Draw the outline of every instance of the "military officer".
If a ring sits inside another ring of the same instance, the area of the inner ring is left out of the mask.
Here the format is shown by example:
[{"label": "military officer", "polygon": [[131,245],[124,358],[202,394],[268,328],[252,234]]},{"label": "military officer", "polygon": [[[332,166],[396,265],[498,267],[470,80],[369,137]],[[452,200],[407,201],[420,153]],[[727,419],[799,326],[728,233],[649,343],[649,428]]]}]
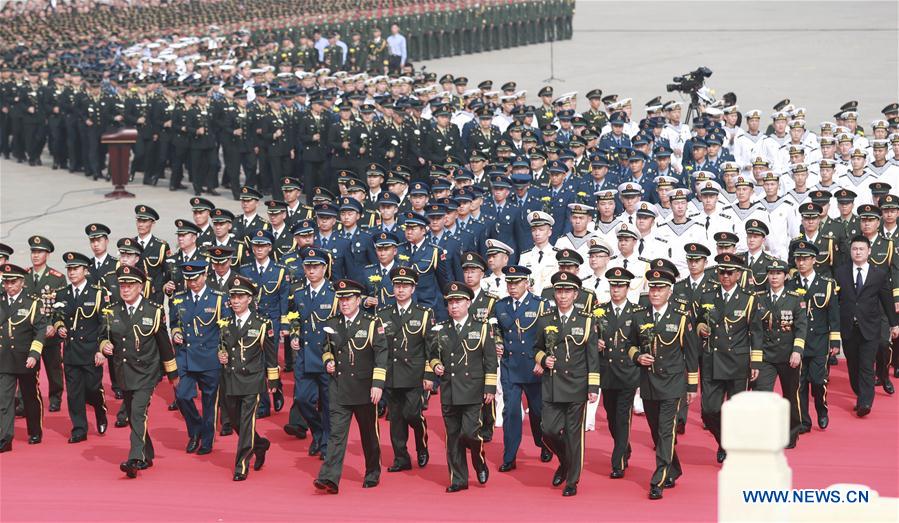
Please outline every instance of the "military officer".
[{"label": "military officer", "polygon": [[640,368],[633,362],[630,348],[638,345],[638,327],[646,307],[628,301],[629,285],[634,276],[628,269],[617,267],[606,270],[605,277],[609,284],[610,300],[593,311],[600,347],[600,371],[602,390],[601,397],[613,443],[610,478],[619,479],[624,477],[631,451],[629,439],[634,399],[640,380]]},{"label": "military officer", "polygon": [[138,471],[152,467],[155,455],[152,441],[147,430],[149,404],[162,370],[176,389],[179,381],[174,351],[164,325],[164,313],[161,307],[140,295],[147,276],[137,267],[120,266],[116,272],[119,284],[120,300],[103,309],[104,321],[100,334],[99,349],[106,357],[113,359],[118,381],[124,392],[124,400],[131,428],[129,459],[120,464],[120,469],[130,478],[136,478]]},{"label": "military officer", "polygon": [[558,270],[558,264],[556,260],[556,250],[550,242],[555,221],[550,214],[540,211],[533,211],[527,214],[528,221],[534,246],[520,254],[519,263],[529,269],[532,275],[532,281],[531,288],[534,293],[540,294],[549,284],[549,280]]},{"label": "military officer", "polygon": [[287,433],[299,437],[305,437],[304,424],[308,424],[313,436],[308,452],[310,456],[318,455],[325,459],[330,432],[329,381],[322,358],[326,336],[322,329],[326,320],[337,312],[337,300],[331,283],[326,277],[330,257],[328,251],[314,247],[303,250],[303,284],[295,288],[290,301],[290,311],[296,314],[290,325],[290,344],[295,353],[294,374],[295,382],[294,399],[289,422],[284,428]]},{"label": "military officer", "polygon": [[355,417],[360,430],[362,448],[365,460],[364,489],[378,486],[381,471],[377,407],[385,384],[388,347],[385,329],[380,319],[364,313],[360,309],[364,288],[360,283],[350,280],[338,280],[335,285],[340,313],[332,316],[325,323],[323,331],[327,333],[323,357],[326,371],[331,375],[329,385],[331,431],[327,446],[329,451],[313,484],[316,489],[337,495],[345,457],[351,419]]},{"label": "military officer", "polygon": [[[216,355],[220,337],[220,322],[231,315],[227,305],[227,298],[222,292],[211,289],[207,284],[208,262],[200,260],[180,263],[179,268],[185,281],[186,289],[174,295],[169,303],[169,325],[174,345],[178,346],[176,360],[178,365],[179,385],[175,392],[177,405],[185,420],[189,439],[185,452],[203,455],[211,453],[215,430],[216,395],[218,391],[221,369]],[[202,415],[198,410],[194,402],[199,387]]]},{"label": "military officer", "polygon": [[150,300],[156,303],[163,303],[164,299],[163,286],[167,277],[165,259],[171,255],[171,249],[167,243],[152,234],[153,225],[160,219],[157,210],[142,204],[135,207],[137,235],[134,239],[141,248],[143,265],[142,269],[146,270],[147,278],[150,284],[151,292]]},{"label": "military officer", "polygon": [[392,233],[382,231],[375,234],[374,243],[378,262],[365,267],[363,274],[364,278],[362,282],[366,287],[365,297],[363,305],[366,310],[373,311],[378,307],[395,303],[393,284],[389,276],[391,271],[396,265],[397,246],[399,242],[396,236]]},{"label": "military officer", "polygon": [[758,297],[751,291],[738,286],[741,273],[745,268],[743,259],[735,254],[726,253],[715,256],[718,283],[707,287],[695,297],[693,309],[698,334],[702,337],[701,368],[702,386],[701,409],[703,422],[713,435],[718,445],[716,457],[719,464],[727,457],[721,445],[721,405],[736,394],[747,390],[749,379],[757,376],[757,371],[750,372],[750,351],[762,344],[762,326],[757,305]]},{"label": "military officer", "polygon": [[[214,239],[210,247],[226,247],[232,251],[230,255],[233,267],[240,267],[246,261],[248,245],[233,233],[232,234],[235,218],[234,214],[226,209],[216,208],[211,213],[212,228],[214,232]],[[224,292],[228,290],[224,286],[218,290]]]},{"label": "military officer", "polygon": [[441,407],[446,430],[447,461],[450,474],[450,485],[445,489],[448,494],[468,489],[468,472],[465,451],[469,450],[478,482],[484,485],[490,476],[486,465],[483,441],[480,435],[482,405],[492,403],[496,391],[497,367],[495,341],[491,326],[487,321],[471,316],[469,312],[473,295],[471,289],[461,282],[450,282],[445,289],[449,319],[432,327],[436,339],[433,344],[429,363],[435,374],[441,378],[440,389]]},{"label": "military officer", "polygon": [[416,302],[434,310],[436,320],[440,321],[446,317],[446,310],[441,295],[441,290],[449,281],[448,272],[445,253],[438,247],[427,242],[425,237],[428,221],[422,214],[410,211],[404,214],[405,236],[407,242],[399,246],[398,257],[400,265],[412,267],[418,271],[419,277],[416,289]]},{"label": "military officer", "polygon": [[800,367],[804,351],[807,334],[808,316],[805,298],[796,292],[786,289],[784,285],[788,268],[783,261],[775,259],[768,265],[768,281],[763,290],[757,292],[757,314],[762,325],[763,334],[761,348],[753,349],[751,356],[751,366],[753,370],[754,383],[753,390],[774,391],[775,380],[779,378],[783,395],[790,403],[790,415],[789,442],[786,448],[794,448],[798,439],[801,422],[799,399]]},{"label": "military officer", "polygon": [[258,205],[263,196],[260,192],[253,188],[248,186],[244,186],[240,188],[240,203],[243,214],[232,221],[234,238],[244,243],[249,244],[251,238],[256,231],[269,229],[269,225],[257,212]]},{"label": "military officer", "polygon": [[221,393],[224,399],[223,403],[229,418],[234,421],[238,437],[237,451],[233,481],[242,481],[246,479],[249,469],[250,456],[255,456],[253,469],[257,471],[262,468],[270,443],[268,439],[259,436],[255,429],[256,414],[261,392],[272,393],[280,389],[280,380],[276,349],[273,342],[271,321],[250,308],[258,291],[251,279],[234,274],[228,281],[229,301],[232,314],[222,317],[217,358],[222,367],[221,374]]},{"label": "military officer", "polygon": [[47,330],[43,348],[40,354],[49,383],[49,412],[56,412],[60,410],[64,385],[63,380],[62,360],[60,340],[56,334],[56,330],[50,322],[52,315],[52,307],[56,300],[56,294],[65,287],[66,283],[64,274],[46,265],[50,253],[54,252],[55,247],[51,241],[44,237],[35,235],[28,239],[31,252],[31,262],[25,282],[24,292],[41,300],[39,306],[43,315],[47,318]]},{"label": "military officer", "polygon": [[200,248],[205,248],[213,244],[215,240],[214,230],[211,224],[212,213],[215,208],[214,204],[210,201],[204,198],[194,197],[190,201],[194,224],[199,228],[199,231],[196,243]]},{"label": "military officer", "polygon": [[767,267],[776,258],[765,249],[765,241],[769,231],[768,225],[763,221],[755,219],[751,219],[745,223],[747,251],[739,255],[746,263],[745,267],[749,275],[748,285],[750,285],[752,290],[762,290],[766,284],[768,275]]},{"label": "military officer", "polygon": [[[845,239],[843,234],[837,236],[831,231],[823,231],[820,226],[823,213],[821,206],[813,202],[808,202],[800,205],[799,212],[802,218],[802,232],[797,239],[813,244],[818,252],[816,259],[815,271],[830,278],[837,264],[842,263],[842,258],[848,247],[843,241]],[[795,248],[795,240],[791,243]],[[790,256],[796,256],[792,251]]]},{"label": "military officer", "polygon": [[821,254],[812,242],[801,240],[794,245],[794,257],[797,270],[789,283],[789,288],[806,300],[808,316],[807,335],[800,368],[799,397],[801,416],[800,434],[810,432],[812,426],[809,411],[809,391],[814,400],[818,427],[823,431],[829,424],[827,397],[828,370],[827,361],[828,357],[839,353],[841,346],[839,302],[837,295],[837,284],[832,278],[816,271],[818,258]]},{"label": "military officer", "polygon": [[186,287],[180,264],[204,260],[204,253],[198,248],[197,241],[201,229],[190,220],[178,219],[174,222],[176,229],[177,242],[179,249],[166,258],[166,266],[167,280],[162,289],[168,297],[173,298],[175,293],[183,292]]},{"label": "military officer", "polygon": [[93,223],[85,226],[85,232],[88,237],[93,257],[90,261],[89,267],[88,280],[90,284],[97,283],[106,274],[116,268],[118,259],[108,253],[109,235],[111,232],[107,226],[99,223]]},{"label": "military officer", "polygon": [[[578,252],[568,248],[556,251],[555,256],[559,271],[577,275],[584,265],[584,260]],[[596,303],[596,297],[591,289],[583,288],[579,288],[576,298],[575,304],[579,309],[587,312],[592,311]],[[543,290],[541,297],[554,305],[555,290],[551,285]]]},{"label": "military officer", "polygon": [[544,370],[542,381],[543,403],[541,429],[547,445],[559,458],[560,464],[553,477],[552,484],[557,487],[564,482],[563,496],[573,496],[577,494],[577,487],[583,465],[583,443],[586,401],[593,403],[598,402],[600,379],[598,340],[592,310],[585,310],[576,306],[576,298],[581,286],[580,279],[574,274],[560,271],[550,278],[555,292],[556,308],[541,315],[537,323],[536,351],[535,360]]},{"label": "military officer", "polygon": [[[488,291],[483,290],[481,282],[487,269],[487,262],[476,252],[464,252],[462,258],[463,283],[472,291],[473,297],[469,313],[476,318],[487,321],[493,316],[493,310],[496,303],[500,298]],[[498,391],[493,402],[483,405],[482,412],[482,425],[480,434],[485,443],[492,440],[495,426],[501,426],[501,417],[497,425],[496,410],[502,411],[500,403],[500,395]]]},{"label": "military officer", "polygon": [[687,399],[690,403],[695,398],[698,381],[698,340],[692,324],[691,313],[684,302],[672,297],[672,287],[675,282],[675,275],[664,270],[652,269],[647,274],[650,307],[642,314],[638,336],[638,345],[630,348],[630,355],[635,363],[641,366],[640,391],[647,420],[656,450],[656,468],[650,481],[649,499],[662,499],[663,488],[673,488],[682,472],[675,448],[675,424],[680,402],[686,389]]},{"label": "military officer", "polygon": [[[273,345],[284,335],[283,329],[287,328],[287,316],[290,294],[290,278],[287,269],[273,260],[270,256],[274,239],[270,230],[255,230],[250,241],[253,253],[253,259],[238,270],[241,275],[251,279],[257,287],[259,292],[256,305],[258,313],[269,319],[272,324]],[[262,398],[257,417],[263,418],[269,416],[272,404],[266,392]],[[272,396],[274,411],[279,412],[283,406],[283,395],[280,390]]]},{"label": "military officer", "polygon": [[88,271],[92,261],[86,256],[76,252],[68,252],[63,255],[70,284],[58,292],[54,306],[53,322],[59,337],[66,343],[63,359],[66,382],[68,412],[73,425],[69,443],[78,443],[87,439],[86,404],[92,405],[94,411],[98,433],[104,434],[108,426],[102,380],[104,358],[97,352],[98,338],[103,319],[102,309],[108,305],[109,298],[106,290],[101,285],[88,283]]},{"label": "military officer", "polygon": [[0,331],[0,404],[0,452],[11,451],[14,432],[14,407],[16,387],[21,391],[30,445],[41,443],[43,430],[43,404],[38,384],[38,376],[41,354],[46,339],[48,319],[41,311],[41,301],[24,290],[27,271],[18,266],[7,263],[2,266],[2,281],[5,294],[0,302],[0,319],[5,326]]},{"label": "military officer", "polygon": [[540,460],[548,463],[552,458],[552,453],[543,443],[540,426],[542,406],[541,384],[542,366],[534,364],[535,353],[534,346],[537,335],[537,320],[550,306],[548,302],[528,291],[530,271],[522,266],[513,265],[503,268],[509,295],[498,302],[493,310],[497,321],[498,337],[502,342],[497,344],[497,353],[501,358],[499,375],[504,398],[503,419],[503,462],[499,468],[499,472],[509,472],[517,467],[516,458],[522,435],[523,411],[521,401],[522,394],[526,396],[529,409],[529,421],[535,445],[541,449]]},{"label": "military officer", "polygon": [[423,405],[423,392],[432,390],[434,378],[433,370],[428,363],[428,355],[435,353],[436,334],[431,330],[435,323],[433,310],[413,302],[413,296],[418,279],[418,273],[409,267],[393,267],[388,275],[393,284],[396,303],[383,305],[377,309],[377,316],[384,326],[388,344],[386,392],[391,442],[394,453],[394,463],[387,468],[388,473],[412,469],[410,457],[406,445],[410,428],[414,435],[418,466],[423,467],[429,462],[427,423],[422,411]]}]

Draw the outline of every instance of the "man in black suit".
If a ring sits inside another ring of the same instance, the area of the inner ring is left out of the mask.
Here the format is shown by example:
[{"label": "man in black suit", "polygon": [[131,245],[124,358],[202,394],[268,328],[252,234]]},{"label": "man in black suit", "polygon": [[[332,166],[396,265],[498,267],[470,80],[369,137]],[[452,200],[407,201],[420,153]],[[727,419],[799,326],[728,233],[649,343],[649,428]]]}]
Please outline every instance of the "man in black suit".
[{"label": "man in black suit", "polygon": [[841,334],[852,389],[857,396],[856,411],[860,418],[870,413],[874,397],[874,360],[879,346],[886,336],[886,324],[890,325],[890,338],[899,337],[899,328],[891,294],[891,277],[886,271],[868,262],[871,249],[870,241],[866,237],[859,235],[853,238],[850,244],[851,264],[840,266],[836,272],[836,279],[840,290],[839,295]]}]

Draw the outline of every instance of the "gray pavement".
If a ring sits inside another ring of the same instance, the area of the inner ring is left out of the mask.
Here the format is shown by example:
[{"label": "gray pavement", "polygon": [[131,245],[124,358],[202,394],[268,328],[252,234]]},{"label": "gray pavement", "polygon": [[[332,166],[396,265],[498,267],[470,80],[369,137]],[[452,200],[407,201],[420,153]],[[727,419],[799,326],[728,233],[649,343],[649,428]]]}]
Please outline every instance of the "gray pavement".
[{"label": "gray pavement", "polygon": [[[807,109],[810,126],[829,119],[850,98],[860,101],[860,122],[869,129],[871,120],[880,116],[879,109],[897,99],[897,2],[593,2],[578,0],[573,40],[553,44],[555,86],[556,92],[578,91],[582,95],[593,88],[634,98],[634,116],[642,116],[642,104],[656,95],[677,99],[678,95],[664,92],[672,77],[704,65],[715,71],[708,83],[718,95],[733,90],[743,111],[757,107],[769,115],[773,104],[786,96]],[[164,239],[174,240],[174,219],[191,217],[188,202],[191,192],[169,192],[166,187],[128,186],[137,199],[105,200],[111,185],[46,167],[33,168],[0,159],[0,241],[17,249],[12,262],[28,265],[26,238],[32,234],[47,235],[57,246],[50,265],[60,268],[62,251],[74,249],[89,253],[83,227],[94,220],[111,226],[114,239],[134,233],[133,208],[138,202],[155,207],[163,217],[155,232]],[[488,78],[500,83],[514,79],[536,101],[536,93],[550,73],[550,43],[426,62],[428,70],[467,76],[473,84]],[[217,204],[238,212],[240,206],[229,198],[210,198]],[[586,102],[581,95],[579,109],[584,110]]]}]

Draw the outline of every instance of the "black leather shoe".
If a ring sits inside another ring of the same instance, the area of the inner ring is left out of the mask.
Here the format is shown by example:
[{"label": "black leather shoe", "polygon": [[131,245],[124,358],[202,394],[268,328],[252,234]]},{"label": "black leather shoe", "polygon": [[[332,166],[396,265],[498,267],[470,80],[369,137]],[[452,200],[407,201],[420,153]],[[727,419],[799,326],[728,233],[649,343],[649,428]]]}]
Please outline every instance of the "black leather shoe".
[{"label": "black leather shoe", "polygon": [[60,411],[61,407],[60,403],[53,401],[55,402],[51,402],[49,408],[49,412],[56,412]]},{"label": "black leather shoe", "polygon": [[863,406],[862,407],[858,407],[857,414],[859,418],[867,416],[871,411],[871,407]]},{"label": "black leather shoe", "polygon": [[484,443],[486,443],[491,442],[493,438],[493,434],[491,433],[483,433],[482,432],[481,437]]},{"label": "black leather shoe", "polygon": [[314,456],[320,453],[320,448],[321,448],[319,443],[313,440],[313,441],[308,450],[308,455],[310,456]]},{"label": "black leather shoe", "polygon": [[476,470],[476,476],[479,484],[486,484],[489,478],[489,471],[487,467],[486,463],[482,463],[480,470]]},{"label": "black leather shoe", "polygon": [[891,395],[895,394],[895,388],[891,381],[887,381],[883,383],[883,388],[885,392]]},{"label": "black leather shoe", "polygon": [[329,494],[337,494],[338,491],[337,484],[330,480],[326,479],[317,479],[312,482],[312,486],[319,490],[323,490]]},{"label": "black leather shoe", "polygon": [[662,499],[663,495],[662,488],[654,485],[650,487],[649,494],[649,499],[654,500]]},{"label": "black leather shoe", "polygon": [[429,453],[426,449],[422,451],[418,452],[417,459],[417,463],[420,468],[422,468],[428,464],[429,460]]},{"label": "black leather shoe", "polygon": [[172,402],[167,406],[168,411],[174,411],[178,410],[178,407],[176,402]]},{"label": "black leather shoe", "polygon": [[623,470],[617,469],[613,469],[611,472],[609,477],[612,479],[619,479],[623,478],[625,474]]},{"label": "black leather shoe", "polygon": [[213,189],[209,189],[205,192],[208,194],[214,196],[220,196],[220,193]]},{"label": "black leather shoe", "polygon": [[785,449],[794,449],[798,440],[798,436],[796,437],[791,437],[788,442],[788,443],[785,447]]},{"label": "black leather shoe", "polygon": [[685,433],[685,423],[682,421],[678,421],[676,424],[676,433],[680,435],[686,434]]},{"label": "black leather shoe", "polygon": [[387,469],[388,472],[398,472],[402,471],[411,470],[412,468],[411,464],[399,464],[395,463],[390,466]]},{"label": "black leather shoe", "polygon": [[42,436],[40,435],[37,435],[29,437],[28,444],[32,445],[36,444],[40,444],[42,441]]},{"label": "black leather shoe", "polygon": [[129,420],[126,418],[120,418],[118,416],[114,424],[115,427],[120,428],[127,427],[129,424]]},{"label": "black leather shoe", "polygon": [[145,470],[152,467],[153,465],[153,460],[135,460],[136,466],[138,470]]},{"label": "black leather shoe", "polygon": [[256,419],[261,419],[266,418],[270,416],[270,411],[266,410],[260,410],[262,409],[258,410],[257,409]]},{"label": "black leather shoe", "polygon": [[371,479],[366,479],[368,480],[364,480],[362,487],[365,488],[373,488],[378,486],[379,484],[379,480]]},{"label": "black leather shoe", "polygon": [[114,393],[115,399],[120,400],[122,400],[124,397],[123,391],[121,390],[115,390]]},{"label": "black leather shoe", "polygon": [[287,424],[283,428],[285,432],[290,435],[294,436],[299,439],[306,439],[307,435],[307,431],[303,429],[296,425]]},{"label": "black leather shoe", "polygon": [[280,412],[284,405],[284,397],[283,393],[279,390],[273,393],[273,405],[275,412]]},{"label": "black leather shoe", "polygon": [[723,448],[719,447],[716,454],[716,461],[719,463],[723,463],[723,462],[726,458],[727,454],[725,450]]},{"label": "black leather shoe", "polygon": [[220,436],[228,436],[232,434],[233,433],[233,429],[230,423],[224,423],[220,431]]},{"label": "black leather shoe", "polygon": [[829,417],[826,415],[822,415],[824,416],[819,416],[817,421],[818,423],[819,428],[823,430],[826,429],[829,424]]},{"label": "black leather shoe", "polygon": [[266,439],[264,445],[258,450],[254,451],[255,457],[253,468],[256,471],[260,470],[264,465],[267,451],[270,447],[270,442]]},{"label": "black leather shoe", "polygon": [[445,490],[446,493],[453,493],[469,489],[467,485],[449,485]]},{"label": "black leather shoe", "polygon": [[199,436],[195,436],[190,438],[188,443],[186,447],[186,452],[190,454],[196,452],[200,445]]},{"label": "black leather shoe", "polygon": [[319,453],[319,457],[320,461],[324,461],[326,458],[326,454],[327,454],[325,449],[321,449]]},{"label": "black leather shoe", "polygon": [[543,447],[543,448],[540,455],[540,461],[545,463],[550,462],[553,456],[552,452],[546,447]]},{"label": "black leather shoe", "polygon": [[882,382],[880,378],[876,376],[875,375],[874,382],[874,386],[881,386]]},{"label": "black leather shoe", "polygon": [[830,355],[828,359],[828,365],[831,366],[837,366],[838,364],[838,359],[836,355]]},{"label": "black leather shoe", "polygon": [[804,424],[800,426],[798,430],[799,434],[805,434],[810,432],[811,431],[811,427]]},{"label": "black leather shoe", "polygon": [[513,462],[507,462],[502,464],[499,468],[499,472],[508,472],[517,468],[516,461],[511,461]]},{"label": "black leather shoe", "polygon": [[8,452],[12,450],[12,441],[10,440],[6,440],[4,441],[0,441],[0,453]]},{"label": "black leather shoe", "polygon": [[235,473],[233,477],[233,481],[242,481],[246,480],[247,476],[246,474],[236,473]]},{"label": "black leather shoe", "polygon": [[24,410],[24,406],[20,403],[18,403],[15,408],[15,417],[17,418],[21,418],[25,416]]},{"label": "black leather shoe", "polygon": [[212,447],[201,447],[197,450],[196,454],[199,455],[206,455],[211,453],[212,451]]},{"label": "black leather shoe", "polygon": [[68,439],[68,443],[71,444],[79,443],[87,440],[87,435],[85,434],[80,434],[78,435],[73,435]]},{"label": "black leather shoe", "polygon": [[108,422],[106,414],[103,410],[98,410],[95,414],[96,421],[97,425],[97,430],[100,435],[105,434],[108,428]]},{"label": "black leather shoe", "polygon": [[556,470],[552,479],[552,485],[555,487],[561,485],[564,480],[564,476],[565,474],[563,469],[560,465]]},{"label": "black leather shoe", "polygon": [[667,489],[671,489],[675,488],[676,484],[676,480],[673,478],[668,477],[663,484],[663,488]]},{"label": "black leather shoe", "polygon": [[133,479],[137,477],[138,470],[136,466],[136,460],[128,460],[120,464],[120,470],[125,473],[127,477]]},{"label": "black leather shoe", "polygon": [[568,497],[575,496],[577,493],[577,487],[575,486],[566,486],[563,491],[562,495],[564,496],[562,497]]}]

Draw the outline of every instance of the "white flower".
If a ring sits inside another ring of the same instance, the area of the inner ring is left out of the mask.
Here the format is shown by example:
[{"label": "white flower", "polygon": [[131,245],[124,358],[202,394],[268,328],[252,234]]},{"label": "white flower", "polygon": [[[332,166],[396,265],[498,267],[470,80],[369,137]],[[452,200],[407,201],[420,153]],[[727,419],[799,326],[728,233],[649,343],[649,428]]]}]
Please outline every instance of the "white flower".
[{"label": "white flower", "polygon": [[360,138],[364,139],[367,138],[368,135],[364,133],[360,135]]},{"label": "white flower", "polygon": [[336,331],[330,327],[329,326],[325,326],[323,329],[324,332],[328,334],[336,334]]},{"label": "white flower", "polygon": [[432,331],[437,332],[438,332],[443,329],[443,325],[442,324],[438,324],[433,327],[432,326]]},{"label": "white flower", "polygon": [[55,308],[61,308],[65,307],[65,303],[61,302],[55,302],[52,307]]},{"label": "white flower", "polygon": [[488,324],[494,325],[498,323],[496,318],[494,317],[490,317],[488,321]]}]

